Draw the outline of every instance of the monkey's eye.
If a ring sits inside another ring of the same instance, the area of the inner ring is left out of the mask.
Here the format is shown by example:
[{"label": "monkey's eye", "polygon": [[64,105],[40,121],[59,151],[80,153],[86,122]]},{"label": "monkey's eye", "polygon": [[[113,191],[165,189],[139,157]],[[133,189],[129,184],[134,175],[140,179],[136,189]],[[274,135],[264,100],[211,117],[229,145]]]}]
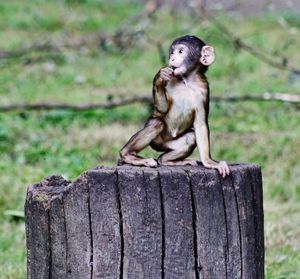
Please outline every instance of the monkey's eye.
[{"label": "monkey's eye", "polygon": [[183,49],[180,49],[179,52],[180,54],[183,53]]}]

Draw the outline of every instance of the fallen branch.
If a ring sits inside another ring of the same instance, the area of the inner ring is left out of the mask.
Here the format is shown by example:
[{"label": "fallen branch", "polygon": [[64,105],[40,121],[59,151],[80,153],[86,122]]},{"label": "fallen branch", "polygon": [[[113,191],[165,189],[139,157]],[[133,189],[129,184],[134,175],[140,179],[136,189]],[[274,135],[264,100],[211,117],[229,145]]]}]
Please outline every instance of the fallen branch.
[{"label": "fallen branch", "polygon": [[[16,104],[6,105],[0,106],[0,112],[21,111],[29,111],[52,110],[64,110],[83,111],[101,109],[109,109],[122,106],[139,103],[146,104],[152,104],[152,97],[143,96],[141,97],[128,97],[115,99],[108,101],[104,103],[75,105],[69,104],[42,103],[36,104]],[[232,96],[222,97],[212,96],[210,101],[217,102],[233,102],[256,101],[275,101],[288,103],[295,104],[300,104],[300,95],[296,95],[281,93],[265,93],[258,96],[249,95],[239,96]]]},{"label": "fallen branch", "polygon": [[[252,55],[258,58],[265,63],[282,70],[286,70],[298,75],[300,75],[300,69],[289,65],[288,62],[287,58],[282,57],[279,59],[266,55],[267,52],[264,52],[251,46],[247,44],[240,38],[235,36],[230,30],[214,17],[206,12],[206,11],[201,9],[201,15],[204,17],[218,28],[232,43],[236,48],[245,50],[246,51]],[[278,54],[277,57],[279,57]]]},{"label": "fallen branch", "polygon": [[153,98],[147,97],[129,97],[127,98],[120,98],[105,102],[106,103],[90,104],[82,104],[78,105],[68,104],[43,103],[33,104],[15,104],[3,106],[0,106],[0,112],[17,111],[22,111],[45,110],[65,110],[82,111],[100,109],[110,109],[116,107],[137,103],[151,103]]},{"label": "fallen branch", "polygon": [[117,46],[121,48],[127,47],[135,41],[135,37],[143,33],[143,30],[132,30],[132,25],[144,19],[150,18],[154,15],[161,5],[159,1],[155,0],[151,0],[146,2],[145,7],[140,13],[126,19],[117,29],[113,34],[107,34],[103,32],[95,32],[84,35],[78,38],[63,38],[62,40],[54,42],[48,39],[43,42],[37,42],[15,50],[10,51],[6,50],[0,50],[0,59],[11,58],[16,58],[21,57],[35,51],[43,52],[47,52],[51,51],[60,52],[66,48],[77,49],[90,45],[98,47],[101,46],[112,45]]},{"label": "fallen branch", "polygon": [[252,95],[237,96],[219,97],[211,97],[211,100],[217,102],[223,101],[224,102],[232,102],[253,101],[275,101],[288,103],[295,104],[300,104],[300,95],[289,94],[285,93],[270,93],[268,92],[261,95],[256,95],[258,96]]},{"label": "fallen branch", "polygon": [[9,58],[17,58],[26,55],[31,52],[37,51],[42,52],[47,52],[51,51],[60,52],[64,49],[68,48],[77,49],[81,48],[83,46],[91,44],[96,45],[101,45],[108,40],[111,39],[108,35],[99,32],[95,32],[81,37],[76,39],[70,38],[68,39],[64,38],[64,40],[60,42],[55,42],[48,40],[44,42],[40,43],[34,43],[25,47],[10,51],[0,50],[0,59]]}]

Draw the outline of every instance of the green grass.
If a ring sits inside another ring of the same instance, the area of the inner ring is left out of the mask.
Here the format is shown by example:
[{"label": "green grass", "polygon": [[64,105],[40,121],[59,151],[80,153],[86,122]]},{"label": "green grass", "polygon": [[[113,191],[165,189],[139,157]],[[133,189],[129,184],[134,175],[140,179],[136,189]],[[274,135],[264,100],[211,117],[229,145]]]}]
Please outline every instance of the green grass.
[{"label": "green grass", "polygon": [[[150,111],[149,106],[133,105],[114,109],[83,112],[57,111],[0,113],[0,262],[1,278],[25,278],[25,236],[23,219],[3,214],[8,210],[23,211],[26,187],[52,174],[61,174],[72,180],[86,169],[99,165],[115,165],[119,149],[137,129],[141,128]],[[266,278],[271,279],[291,279],[300,277],[300,218],[300,190],[299,107],[287,104],[273,102],[263,103],[245,102],[241,103],[211,103],[210,123],[213,157],[231,162],[253,162],[262,165],[264,183],[266,244]],[[32,51],[21,57],[0,59],[0,104],[51,102],[63,102],[76,104],[101,102],[113,96],[150,95],[153,76],[161,66],[156,46],[136,37],[128,49],[120,51],[109,45],[103,50],[100,46],[90,45],[77,50],[65,48],[60,52],[48,52]],[[143,7],[130,1],[41,1],[14,1],[0,4],[0,49],[13,50],[46,40],[53,42],[68,40],[96,32],[111,34],[130,17],[141,11]],[[175,37],[188,33],[199,35],[216,49],[217,59],[207,74],[211,85],[211,94],[217,96],[256,94],[268,92],[300,93],[300,76],[270,67],[244,51],[237,50],[219,30],[210,23],[184,13],[174,15],[165,9],[159,12],[158,19],[143,23],[146,35],[159,39],[165,50]],[[259,17],[244,18],[220,17],[222,21],[237,35],[253,46],[264,50],[268,53],[291,57],[292,65],[300,67],[300,57],[298,50],[300,39],[295,30],[299,33],[300,17],[292,13],[283,13],[283,17],[289,25],[290,32],[280,24],[279,15],[269,14]],[[158,155],[150,149],[142,153],[148,156]],[[133,29],[139,28],[139,23],[133,22],[128,25]],[[197,159],[196,151],[192,156]]]}]

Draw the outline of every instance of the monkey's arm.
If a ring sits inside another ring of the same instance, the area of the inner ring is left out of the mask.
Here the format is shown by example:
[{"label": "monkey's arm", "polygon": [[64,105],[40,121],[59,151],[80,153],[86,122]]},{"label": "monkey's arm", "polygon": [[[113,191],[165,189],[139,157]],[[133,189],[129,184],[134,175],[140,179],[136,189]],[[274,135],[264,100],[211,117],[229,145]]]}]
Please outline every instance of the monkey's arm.
[{"label": "monkey's arm", "polygon": [[158,111],[162,113],[166,113],[168,111],[169,107],[169,103],[166,94],[166,87],[167,83],[172,77],[173,70],[170,68],[166,67],[161,69],[160,70],[156,75],[153,82],[153,98],[155,107]]},{"label": "monkey's arm", "polygon": [[210,153],[210,147],[209,130],[208,123],[207,119],[205,115],[205,110],[203,105],[200,109],[196,110],[196,113],[194,123],[194,127],[196,139],[196,142],[199,150],[200,156],[201,161],[204,166],[208,168],[214,168],[218,170],[220,174],[224,177],[229,174],[229,170],[228,166],[225,161],[221,161],[219,162],[212,159]]},{"label": "monkey's arm", "polygon": [[206,123],[205,117],[205,113],[203,109],[200,109],[196,111],[196,113],[194,123],[194,127],[196,139],[196,142],[199,150],[201,162],[205,165],[216,163],[215,161],[210,158],[210,151],[209,132],[208,123]]}]

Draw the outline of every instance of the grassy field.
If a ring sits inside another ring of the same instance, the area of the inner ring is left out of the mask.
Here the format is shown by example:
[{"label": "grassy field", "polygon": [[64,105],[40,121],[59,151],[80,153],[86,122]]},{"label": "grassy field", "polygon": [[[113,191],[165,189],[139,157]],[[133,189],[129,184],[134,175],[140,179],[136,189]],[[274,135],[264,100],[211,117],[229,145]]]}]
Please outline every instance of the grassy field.
[{"label": "grassy field", "polygon": [[[139,31],[126,49],[119,49],[114,45],[83,45],[77,48],[65,47],[49,51],[34,50],[23,54],[0,59],[0,104],[49,102],[78,104],[102,102],[116,96],[151,95],[151,84],[154,75],[161,66],[160,58],[156,47],[145,38],[154,38],[161,41],[164,51],[175,37],[188,33],[196,34],[215,47],[218,59],[208,72],[212,96],[241,96],[245,94],[254,95],[269,92],[300,93],[300,75],[276,69],[245,52],[237,49],[228,41],[222,32],[209,22],[197,17],[163,10],[159,11],[156,17],[146,20],[127,20],[144,9],[141,5],[128,1],[45,1],[41,0],[23,1],[12,1],[0,3],[0,50],[13,51],[34,44],[48,41],[54,44],[66,41],[75,41],[81,37],[99,32],[105,34],[112,34],[121,26],[127,25],[129,32]],[[66,110],[0,113],[0,273],[0,278],[25,278],[25,244],[24,219],[6,215],[8,210],[23,211],[26,187],[52,174],[63,174],[66,178],[73,179],[86,169],[99,165],[115,165],[120,148],[136,130],[140,128],[152,109],[143,105],[131,105],[108,110],[99,110],[83,112],[74,112]],[[275,102],[212,103],[210,118],[213,157],[231,162],[252,162],[262,165],[264,184],[266,248],[266,279],[300,278],[300,128],[299,106]],[[300,17],[294,11],[279,14],[273,13],[255,17],[223,17],[219,19],[234,33],[253,46],[261,49],[278,59],[282,56],[291,60],[292,65],[300,67],[299,43]],[[148,149],[143,153],[150,156],[157,154]],[[195,152],[194,159],[199,155]]]}]

